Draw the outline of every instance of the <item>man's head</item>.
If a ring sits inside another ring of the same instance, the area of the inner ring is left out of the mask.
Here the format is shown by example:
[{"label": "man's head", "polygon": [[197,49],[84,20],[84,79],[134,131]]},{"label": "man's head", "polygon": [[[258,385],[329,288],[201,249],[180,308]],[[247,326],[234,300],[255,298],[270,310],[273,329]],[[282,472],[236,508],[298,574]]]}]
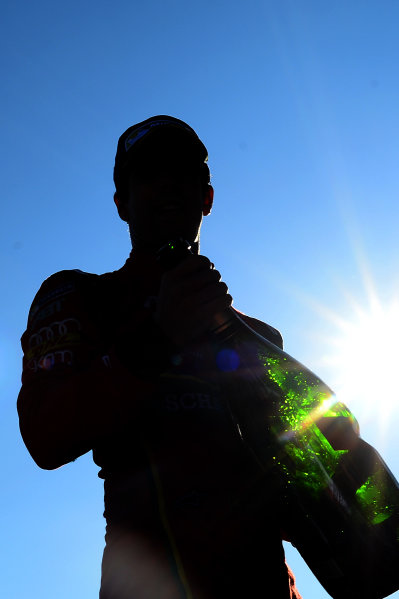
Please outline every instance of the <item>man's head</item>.
[{"label": "man's head", "polygon": [[184,237],[193,243],[198,241],[202,217],[208,214],[212,208],[213,190],[210,184],[210,176],[207,164],[207,150],[192,128],[182,121],[169,116],[162,115],[153,117],[129,128],[119,139],[115,162],[114,179],[116,190],[114,198],[121,218],[128,222],[133,245],[137,248],[153,250],[173,237],[179,236]]}]

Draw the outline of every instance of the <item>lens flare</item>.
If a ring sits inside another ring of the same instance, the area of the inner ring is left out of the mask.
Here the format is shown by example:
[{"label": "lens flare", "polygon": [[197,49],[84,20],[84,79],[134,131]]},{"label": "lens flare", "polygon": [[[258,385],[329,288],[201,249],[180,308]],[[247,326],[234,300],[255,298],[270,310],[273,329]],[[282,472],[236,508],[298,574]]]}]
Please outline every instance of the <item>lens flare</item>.
[{"label": "lens flare", "polygon": [[[367,310],[357,305],[353,319],[340,322],[339,333],[332,342],[332,349],[325,359],[327,365],[334,373],[336,393],[342,401],[364,416],[376,416],[377,412],[386,421],[381,423],[387,425],[392,412],[399,407],[399,389],[396,379],[399,363],[399,303],[397,299],[383,305],[375,296],[372,303]],[[376,410],[376,405],[382,406],[383,410]]]}]

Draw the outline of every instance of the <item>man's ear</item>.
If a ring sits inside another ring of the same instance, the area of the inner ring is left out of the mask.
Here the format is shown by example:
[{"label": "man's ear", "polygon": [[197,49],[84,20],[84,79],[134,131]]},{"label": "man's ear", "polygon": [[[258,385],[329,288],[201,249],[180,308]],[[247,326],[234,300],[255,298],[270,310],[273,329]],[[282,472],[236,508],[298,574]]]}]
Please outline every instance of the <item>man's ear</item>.
[{"label": "man's ear", "polygon": [[114,202],[117,208],[119,216],[123,221],[128,222],[128,215],[127,208],[125,202],[121,201],[121,200],[117,192],[115,192],[114,197]]},{"label": "man's ear", "polygon": [[213,204],[214,190],[212,186],[208,185],[204,199],[203,206],[203,215],[205,216],[209,215],[212,209]]}]

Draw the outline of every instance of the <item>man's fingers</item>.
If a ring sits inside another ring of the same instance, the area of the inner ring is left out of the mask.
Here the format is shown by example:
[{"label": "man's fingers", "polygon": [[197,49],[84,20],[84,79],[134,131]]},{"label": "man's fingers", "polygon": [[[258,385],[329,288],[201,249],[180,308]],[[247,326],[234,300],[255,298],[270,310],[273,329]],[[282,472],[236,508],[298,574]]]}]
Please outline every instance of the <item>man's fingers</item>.
[{"label": "man's fingers", "polygon": [[205,267],[194,271],[188,270],[183,273],[180,271],[171,271],[165,274],[163,278],[161,288],[170,290],[176,297],[188,295],[191,295],[201,289],[209,287],[218,284],[221,278],[219,271],[210,269],[210,262],[209,265],[205,265]]},{"label": "man's fingers", "polygon": [[212,323],[216,314],[222,312],[231,306],[232,299],[228,292],[227,285],[222,281],[219,271],[215,269],[213,264],[204,256],[190,255],[180,264],[164,273],[158,298],[157,308],[154,316],[156,321],[170,338],[181,343],[185,340],[190,340],[212,328]]},{"label": "man's fingers", "polygon": [[213,266],[209,259],[205,256],[199,255],[188,255],[182,262],[172,269],[167,271],[166,275],[173,280],[178,279],[185,276],[196,273],[203,270],[212,270]]}]

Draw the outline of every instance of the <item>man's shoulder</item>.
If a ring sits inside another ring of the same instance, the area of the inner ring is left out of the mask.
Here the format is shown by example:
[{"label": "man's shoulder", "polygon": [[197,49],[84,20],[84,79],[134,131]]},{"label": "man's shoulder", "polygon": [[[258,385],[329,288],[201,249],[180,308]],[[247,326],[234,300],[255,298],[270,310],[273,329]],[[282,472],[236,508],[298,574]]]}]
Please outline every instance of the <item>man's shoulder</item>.
[{"label": "man's shoulder", "polygon": [[54,273],[45,279],[42,284],[40,289],[52,287],[64,284],[75,284],[87,280],[97,278],[102,275],[99,275],[86,272],[79,269],[66,269]]},{"label": "man's shoulder", "polygon": [[71,292],[80,287],[83,287],[98,280],[102,276],[96,274],[90,273],[77,269],[73,269],[69,270],[61,270],[51,275],[43,281],[33,301],[46,302]]},{"label": "man's shoulder", "polygon": [[28,322],[32,323],[43,310],[48,311],[53,307],[58,310],[65,297],[86,292],[99,280],[100,275],[85,272],[77,269],[59,271],[53,274],[44,280],[35,296],[29,313]]},{"label": "man's shoulder", "polygon": [[251,328],[257,333],[282,349],[283,347],[283,339],[281,333],[277,329],[266,323],[256,318],[247,315],[237,310],[236,311],[241,319]]}]

